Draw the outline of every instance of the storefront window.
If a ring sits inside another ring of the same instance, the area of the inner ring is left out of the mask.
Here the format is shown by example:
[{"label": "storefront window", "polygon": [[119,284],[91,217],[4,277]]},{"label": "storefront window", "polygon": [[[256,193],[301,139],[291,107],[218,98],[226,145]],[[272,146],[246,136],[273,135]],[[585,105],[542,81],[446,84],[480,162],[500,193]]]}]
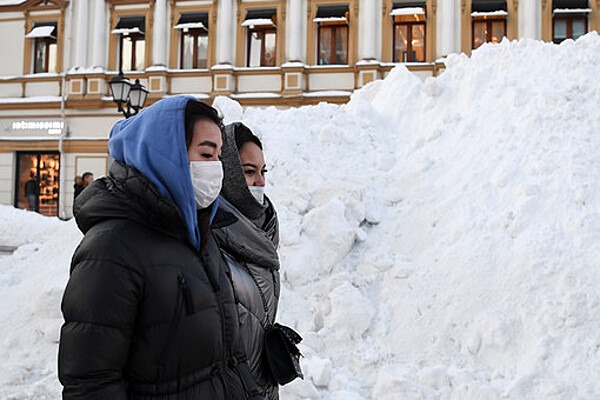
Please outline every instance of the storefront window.
[{"label": "storefront window", "polygon": [[47,216],[58,216],[59,188],[59,176],[60,158],[59,154],[55,152],[49,153],[24,152],[17,154],[17,177],[16,181],[17,189],[15,195],[15,207],[31,210]]}]

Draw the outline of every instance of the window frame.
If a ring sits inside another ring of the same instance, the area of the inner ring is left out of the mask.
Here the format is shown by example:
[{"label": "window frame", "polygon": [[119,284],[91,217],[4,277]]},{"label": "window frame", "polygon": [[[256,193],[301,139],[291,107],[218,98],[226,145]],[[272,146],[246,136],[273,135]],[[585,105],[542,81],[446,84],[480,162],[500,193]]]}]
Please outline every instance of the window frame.
[{"label": "window frame", "polygon": [[[260,63],[259,67],[273,67],[277,65],[277,28],[274,26],[261,26],[259,27],[256,26],[252,27],[247,27],[246,40],[246,67],[250,67],[250,62],[252,58],[251,50],[252,46],[252,34],[257,33],[261,35]],[[273,65],[266,65],[265,48],[265,37],[267,33],[271,33],[275,35],[275,53],[273,59]],[[258,66],[251,66],[256,67]]]},{"label": "window frame", "polygon": [[[179,58],[179,69],[184,69],[184,42],[186,36],[192,36],[193,38],[192,69],[208,69],[208,31],[199,28],[197,29],[188,29],[187,31],[181,30],[180,34],[179,47],[180,51]],[[199,59],[198,56],[198,45],[199,37],[206,37],[207,43],[207,52],[205,61],[207,65],[204,67],[199,67],[198,64]]]},{"label": "window frame", "polygon": [[[394,21],[394,18],[392,16],[392,62],[400,63],[403,62],[425,62],[427,57],[427,26],[426,21]],[[407,61],[400,60],[396,60],[396,26],[403,26],[403,25],[407,26],[408,37],[407,41],[408,45],[406,51],[407,55],[412,53],[412,27],[418,25],[422,25],[424,34],[423,37],[423,60],[409,60],[407,56]]]},{"label": "window frame", "polygon": [[[316,65],[320,66],[327,65],[349,65],[349,24],[341,22],[342,23],[318,23],[317,30],[317,40],[316,57],[317,55]],[[332,29],[330,48],[330,61],[335,59],[336,43],[336,30],[343,28],[346,30],[346,46],[345,63],[339,63],[331,62],[328,64],[321,64],[321,60],[320,56],[321,52],[321,33],[322,29]]]},{"label": "window frame", "polygon": [[[48,37],[43,37],[41,38],[35,38],[33,41],[33,62],[32,71],[34,74],[43,73],[50,73],[49,69],[51,52],[50,49],[51,45],[56,45],[55,57],[57,58],[54,62],[56,66],[58,62],[58,44],[56,38]],[[44,65],[41,71],[37,69],[38,65],[37,60],[38,47],[42,44],[45,44],[46,46],[44,53]],[[58,71],[52,71],[52,73],[56,73]]]},{"label": "window frame", "polygon": [[153,36],[152,11],[148,2],[144,3],[136,1],[135,4],[130,0],[104,0],[109,4],[113,4],[117,2],[127,2],[127,9],[123,8],[109,7],[109,23],[108,64],[108,70],[118,70],[121,64],[122,54],[121,37],[124,34],[120,32],[112,32],[116,29],[121,29],[126,28],[120,25],[122,19],[143,18],[143,23],[138,28],[144,34],[145,48],[141,72],[152,64],[153,40]]},{"label": "window frame", "polygon": [[[130,33],[127,35],[120,33],[118,45],[119,49],[118,60],[118,69],[121,71],[138,71],[136,68],[136,48],[137,42],[144,41],[144,58],[143,63],[145,66],[146,53],[147,45],[145,35],[145,33]],[[125,39],[134,37],[136,39],[132,41],[132,47],[131,58],[130,60],[132,68],[128,70],[123,70],[123,54],[124,48],[123,43]]]},{"label": "window frame", "polygon": [[[552,15],[552,43],[558,44],[565,40],[570,39],[576,40],[573,37],[573,20],[584,20],[585,30],[584,35],[589,32],[589,18],[587,14],[560,14],[558,15]],[[566,37],[559,40],[555,39],[555,21],[558,20],[566,20],[567,24],[567,32]]]},{"label": "window frame", "polygon": [[487,33],[486,36],[486,40],[477,47],[477,48],[486,43],[494,43],[491,41],[492,27],[493,22],[503,22],[503,33],[502,37],[508,37],[507,26],[507,18],[495,16],[495,17],[476,18],[472,18],[471,31],[471,50],[475,50],[475,24],[480,23],[486,23],[486,29]]}]

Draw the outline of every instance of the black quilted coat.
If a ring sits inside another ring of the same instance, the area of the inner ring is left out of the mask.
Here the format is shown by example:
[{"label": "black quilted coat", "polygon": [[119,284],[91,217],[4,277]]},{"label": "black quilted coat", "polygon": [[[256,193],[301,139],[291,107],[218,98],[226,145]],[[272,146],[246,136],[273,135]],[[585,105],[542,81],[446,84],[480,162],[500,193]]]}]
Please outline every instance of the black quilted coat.
[{"label": "black quilted coat", "polygon": [[265,220],[260,229],[225,199],[222,199],[213,224],[213,233],[223,252],[232,273],[240,323],[241,336],[247,352],[250,369],[265,397],[270,400],[278,399],[278,386],[270,377],[268,369],[264,362],[263,354],[265,327],[275,322],[280,294],[280,266],[277,250],[279,242],[279,227],[277,215],[271,202],[267,198],[268,206],[265,211]]},{"label": "black quilted coat", "polygon": [[156,399],[167,400],[182,399],[247,399],[240,374],[240,367],[246,358],[242,347],[237,343],[238,325],[230,278],[215,243],[212,239],[201,255],[188,244],[183,222],[175,205],[160,195],[156,188],[137,171],[118,162],[113,162],[108,178],[99,179],[76,199],[76,222],[85,235],[73,257],[70,278],[64,294],[62,308],[65,321],[61,333],[59,353],[59,378],[64,387],[63,399]]}]

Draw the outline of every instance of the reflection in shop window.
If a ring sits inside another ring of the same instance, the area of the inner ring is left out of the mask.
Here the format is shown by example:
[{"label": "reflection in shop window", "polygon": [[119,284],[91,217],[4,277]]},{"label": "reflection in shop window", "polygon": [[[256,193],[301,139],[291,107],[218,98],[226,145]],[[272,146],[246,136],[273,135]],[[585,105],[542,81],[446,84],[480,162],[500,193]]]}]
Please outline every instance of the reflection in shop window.
[{"label": "reflection in shop window", "polygon": [[58,216],[60,157],[58,153],[49,153],[25,152],[23,153],[18,153],[17,162],[17,177],[16,181],[17,189],[15,192],[15,207],[35,211],[47,216]]}]

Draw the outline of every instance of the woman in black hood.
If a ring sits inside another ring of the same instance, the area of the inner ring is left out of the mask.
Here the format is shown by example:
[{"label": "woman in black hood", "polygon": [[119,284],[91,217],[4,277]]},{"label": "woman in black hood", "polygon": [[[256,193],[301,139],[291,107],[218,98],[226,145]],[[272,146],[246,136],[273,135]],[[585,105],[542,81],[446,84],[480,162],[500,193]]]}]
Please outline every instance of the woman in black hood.
[{"label": "woman in black hood", "polygon": [[223,140],[222,157],[224,176],[219,207],[212,226],[213,233],[231,269],[234,289],[239,312],[240,333],[246,349],[250,369],[265,397],[270,400],[279,399],[278,386],[271,378],[262,357],[265,328],[274,323],[277,311],[280,291],[279,260],[277,249],[279,242],[279,228],[277,214],[270,200],[264,193],[266,169],[261,142],[243,123],[234,123],[225,127]]}]

